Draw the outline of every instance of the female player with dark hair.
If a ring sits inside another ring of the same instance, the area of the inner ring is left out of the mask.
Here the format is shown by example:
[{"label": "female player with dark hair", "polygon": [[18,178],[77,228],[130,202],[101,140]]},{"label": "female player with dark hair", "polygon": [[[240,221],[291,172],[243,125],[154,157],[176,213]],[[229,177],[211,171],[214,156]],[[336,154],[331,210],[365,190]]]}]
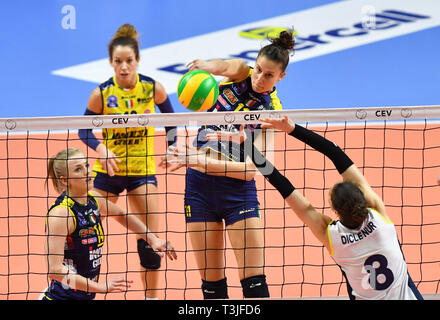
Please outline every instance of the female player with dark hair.
[{"label": "female player with dark hair", "polygon": [[147,242],[155,252],[162,257],[165,253],[172,260],[177,258],[175,251],[169,242],[158,238],[136,217],[128,214],[121,208],[91,190],[92,186],[91,170],[85,157],[81,150],[74,148],[70,148],[61,151],[55,156],[50,159],[48,166],[48,177],[52,182],[54,187],[60,194],[48,212],[46,218],[46,231],[47,235],[46,248],[48,259],[48,276],[51,281],[50,285],[43,294],[41,300],[90,300],[95,298],[96,293],[117,292],[126,291],[132,281],[128,281],[122,277],[110,279],[105,282],[99,283],[99,276],[102,257],[102,249],[105,238],[101,222],[101,214],[114,217],[118,222],[125,226]]},{"label": "female player with dark hair", "polygon": [[[250,157],[258,169],[279,192],[298,217],[308,226],[316,237],[326,248],[334,260],[340,267],[346,279],[349,299],[423,299],[410,277],[407,269],[407,265],[400,247],[395,227],[387,215],[385,206],[381,198],[376,194],[360,171],[348,156],[337,145],[312,131],[293,123],[287,116],[282,119],[269,118],[261,119],[263,123],[262,128],[281,130],[305,143],[326,156],[331,160],[344,180],[336,184],[330,189],[329,195],[331,208],[341,220],[334,221],[329,217],[316,211],[312,205],[260,152],[250,141],[246,140],[246,133],[242,128],[235,138],[239,137],[246,155]],[[207,139],[230,139],[235,135],[221,134],[211,134]]]},{"label": "female player with dark hair", "polygon": [[[139,216],[153,230],[157,232],[159,225],[159,198],[158,194],[154,153],[154,127],[120,128],[103,129],[103,142],[99,141],[91,130],[79,130],[79,136],[83,142],[98,153],[99,158],[95,163],[93,169],[96,175],[94,179],[94,188],[113,202],[117,202],[120,193],[126,190],[130,212]],[[135,28],[129,24],[124,24],[116,32],[108,47],[110,63],[114,69],[115,75],[100,85],[91,93],[85,115],[138,114],[154,113],[156,104],[162,113],[170,113],[174,112],[164,87],[158,82],[136,71],[140,58],[138,34]],[[159,273],[154,271],[160,268],[161,259],[148,245],[143,239],[138,238],[138,251],[141,265],[145,268],[146,272],[141,274],[146,292],[146,298],[156,299],[158,295],[157,289],[159,277]],[[175,127],[166,127],[168,147],[175,143]],[[163,161],[158,165],[165,165]]]},{"label": "female player with dark hair", "polygon": [[[220,130],[238,130],[233,126],[224,127],[214,126],[203,126],[199,131],[194,144],[203,155],[190,162],[183,155],[180,165],[187,165],[185,196],[184,202],[187,226],[202,280],[202,290],[204,299],[228,299],[227,280],[225,276],[225,228],[232,245],[238,265],[238,270],[244,298],[270,297],[264,270],[264,237],[254,176],[256,171],[252,163],[243,159],[236,145],[206,141],[206,134]],[[278,38],[271,39],[271,43],[261,49],[256,60],[254,68],[249,67],[242,59],[204,61],[194,60],[188,64],[190,70],[204,70],[210,73],[224,77],[220,84],[218,101],[207,112],[263,110],[278,110],[282,108],[275,86],[286,74],[290,53],[295,45],[291,31],[282,31]],[[254,136],[257,144],[263,146],[263,140],[258,128],[253,128]]]}]

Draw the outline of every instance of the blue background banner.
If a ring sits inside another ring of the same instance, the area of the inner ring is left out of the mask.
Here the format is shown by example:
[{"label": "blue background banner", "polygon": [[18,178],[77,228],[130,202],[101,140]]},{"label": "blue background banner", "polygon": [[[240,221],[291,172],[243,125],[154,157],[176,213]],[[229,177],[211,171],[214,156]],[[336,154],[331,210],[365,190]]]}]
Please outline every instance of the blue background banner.
[{"label": "blue background banner", "polygon": [[[336,4],[349,5],[352,1],[317,0],[273,1],[261,0],[247,1],[225,0],[213,3],[200,0],[176,1],[131,0],[123,1],[50,0],[44,1],[17,0],[5,2],[0,13],[2,34],[0,56],[3,75],[0,79],[1,97],[0,118],[83,115],[89,96],[98,83],[55,74],[53,71],[107,58],[107,45],[119,26],[127,22],[133,24],[140,34],[141,49],[147,49],[289,14],[306,12],[311,9],[318,17],[322,9],[322,18],[316,20],[317,25],[330,20],[341,21],[339,26],[335,21],[333,29],[322,27],[323,34],[347,38],[353,24],[345,25],[343,9],[336,15],[327,15],[327,9]],[[440,3],[432,10],[432,1],[418,1],[420,11],[414,12],[391,1],[387,9],[426,17],[420,18],[395,14],[388,21],[387,29],[402,30],[401,34],[397,34],[386,39],[357,44],[346,48],[341,48],[304,59],[300,59],[303,50],[297,51],[288,68],[287,75],[277,86],[280,98],[285,109],[427,105],[439,105],[440,81],[439,43],[440,27],[436,22],[419,30],[411,29],[419,24],[440,17]],[[188,112],[177,100],[175,88],[166,87],[176,112]],[[314,36],[305,26],[296,24],[293,20],[291,25],[298,29],[299,40]],[[194,59],[203,52],[204,47],[194,47]],[[379,23],[383,18],[383,4],[375,17]],[[234,47],[233,43],[218,41],[218,47]],[[373,1],[360,1],[360,8]],[[423,11],[424,2],[429,4],[429,10]],[[255,50],[259,49],[260,44],[255,42]],[[159,75],[156,80],[163,82]],[[330,38],[320,37],[323,41]]]}]

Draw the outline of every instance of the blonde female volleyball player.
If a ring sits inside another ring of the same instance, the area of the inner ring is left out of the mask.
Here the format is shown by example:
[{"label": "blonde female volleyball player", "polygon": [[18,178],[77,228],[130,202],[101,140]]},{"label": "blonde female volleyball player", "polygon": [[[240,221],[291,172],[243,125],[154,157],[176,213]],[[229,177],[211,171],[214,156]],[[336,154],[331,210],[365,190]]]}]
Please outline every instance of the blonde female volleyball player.
[{"label": "blonde female volleyball player", "polygon": [[[245,141],[244,149],[260,171],[279,192],[295,213],[311,230],[316,237],[327,249],[332,257],[339,266],[347,282],[348,295],[352,299],[423,299],[409,275],[404,257],[400,247],[395,227],[387,215],[385,206],[381,198],[376,194],[360,171],[348,156],[337,145],[312,131],[292,122],[287,116],[282,119],[267,118],[260,120],[264,123],[261,128],[271,128],[283,131],[305,143],[326,156],[331,160],[342,177],[343,181],[335,184],[329,191],[330,206],[340,220],[334,221],[329,217],[316,211],[312,205],[258,150],[250,141]],[[222,134],[209,135],[208,139],[229,139],[232,135]],[[246,134],[242,129],[239,134],[244,142]]]},{"label": "blonde female volleyball player", "polygon": [[[232,126],[225,127],[215,126],[204,126],[199,129],[197,138],[194,142],[195,146],[205,153],[206,157],[195,157],[195,161],[181,160],[187,167],[185,197],[184,201],[187,225],[202,281],[202,290],[204,299],[223,299],[228,298],[227,280],[225,276],[225,258],[224,247],[225,227],[235,254],[244,298],[270,297],[264,270],[264,251],[263,230],[254,176],[256,171],[251,162],[244,160],[237,145],[206,141],[206,134],[220,130],[237,130]],[[285,75],[290,53],[294,46],[293,32],[283,31],[277,38],[271,39],[271,43],[261,49],[253,69],[240,59],[226,60],[195,60],[189,63],[190,70],[204,70],[224,78],[220,84],[218,100],[208,111],[213,112],[255,110],[267,110],[282,109],[275,86]],[[252,127],[257,144],[262,145],[262,136],[258,127]]]},{"label": "blonde female volleyball player", "polygon": [[[154,153],[154,127],[123,128],[103,129],[104,142],[100,142],[94,135],[92,130],[79,130],[79,138],[99,154],[99,159],[95,163],[93,169],[96,174],[94,181],[94,189],[107,196],[112,202],[116,203],[120,193],[126,190],[130,212],[136,214],[155,231],[159,229],[159,204]],[[116,75],[100,85],[91,93],[85,115],[106,115],[141,114],[154,113],[156,104],[162,113],[170,113],[174,112],[164,87],[158,82],[149,77],[136,72],[140,58],[137,30],[131,24],[124,24],[117,31],[110,43],[108,48],[110,62]],[[159,269],[161,264],[161,259],[148,245],[144,240],[138,238],[138,250],[141,264],[146,270],[146,274],[142,273],[147,298],[157,298],[158,273],[153,271]],[[176,136],[174,127],[166,127],[168,146],[174,144]],[[164,166],[164,161],[159,164]]]},{"label": "blonde female volleyball player", "polygon": [[101,222],[101,213],[113,217],[126,227],[141,236],[161,258],[165,253],[171,260],[178,258],[170,242],[158,238],[136,217],[128,214],[119,207],[92,190],[91,171],[82,150],[71,148],[60,151],[56,156],[50,159],[48,166],[48,177],[52,182],[55,189],[61,193],[47,213],[46,222],[46,230],[47,234],[46,249],[48,257],[48,276],[51,281],[50,285],[42,295],[43,300],[63,300],[67,299],[80,300],[88,300],[93,299],[97,293],[124,291],[129,287],[131,282],[123,278],[115,278],[99,283],[99,277],[102,255],[102,248],[105,238]]}]

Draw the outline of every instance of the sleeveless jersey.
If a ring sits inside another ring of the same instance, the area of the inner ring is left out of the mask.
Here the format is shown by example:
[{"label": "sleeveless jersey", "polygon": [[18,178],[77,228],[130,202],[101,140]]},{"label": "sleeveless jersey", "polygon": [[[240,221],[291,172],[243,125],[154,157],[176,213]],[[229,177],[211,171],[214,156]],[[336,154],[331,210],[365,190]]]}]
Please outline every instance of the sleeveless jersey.
[{"label": "sleeveless jersey", "polygon": [[[104,235],[102,227],[100,213],[97,201],[93,195],[89,192],[87,204],[81,204],[77,202],[64,193],[62,193],[49,210],[47,216],[49,216],[51,211],[56,207],[61,206],[67,208],[70,214],[74,217],[75,225],[74,231],[66,237],[63,263],[70,269],[80,275],[94,281],[98,282],[102,256],[102,250],[104,242]],[[48,299],[70,299],[89,300],[95,298],[95,293],[91,293],[78,290],[74,290],[56,280],[52,280],[50,285],[45,294]]]},{"label": "sleeveless jersey", "polygon": [[[219,88],[219,93],[217,101],[207,112],[243,111],[274,110],[281,110],[282,106],[277,94],[275,86],[272,91],[268,93],[257,93],[252,89],[251,76],[254,68],[250,68],[249,73],[247,78],[241,81],[237,82],[220,83]],[[241,125],[234,125],[207,125],[203,126],[199,129],[197,138],[194,142],[194,146],[208,148],[216,152],[220,153],[227,158],[233,161],[244,161],[244,157],[243,150],[240,150],[240,145],[232,142],[222,141],[206,141],[206,134],[211,133],[218,130],[235,131],[239,129]],[[259,129],[261,125],[246,125],[245,128],[253,132],[255,129]],[[256,133],[261,130],[257,130]]]},{"label": "sleeveless jersey", "polygon": [[[118,165],[119,171],[114,174],[122,176],[129,175],[154,175],[156,172],[154,156],[154,127],[145,127],[127,128],[104,128],[102,131],[104,142],[107,148],[115,153],[121,161]],[[137,73],[137,81],[135,87],[129,90],[126,90],[118,85],[114,76],[99,86],[102,95],[103,109],[103,115],[110,115],[146,114],[155,112],[154,92],[155,90],[155,81],[146,76]],[[95,171],[106,173],[99,159],[95,163],[93,169]]]},{"label": "sleeveless jersey", "polygon": [[346,227],[339,221],[332,221],[327,228],[331,247],[331,256],[341,269],[347,281],[348,293],[351,299],[391,299],[402,300],[415,299],[418,292],[412,284],[398,239],[394,224],[386,219],[373,209],[369,209],[369,215],[358,229],[350,229]]}]

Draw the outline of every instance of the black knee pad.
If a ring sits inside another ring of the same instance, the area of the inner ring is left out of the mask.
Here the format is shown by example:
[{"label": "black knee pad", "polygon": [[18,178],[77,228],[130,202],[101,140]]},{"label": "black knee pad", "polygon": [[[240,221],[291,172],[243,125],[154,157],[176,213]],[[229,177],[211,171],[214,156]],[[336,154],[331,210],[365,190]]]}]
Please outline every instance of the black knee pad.
[{"label": "black knee pad", "polygon": [[156,270],[160,268],[161,264],[161,257],[155,252],[154,251],[144,239],[139,239],[137,243],[137,248],[140,259],[140,264],[145,268],[151,270]]},{"label": "black knee pad", "polygon": [[204,298],[205,299],[228,299],[227,286],[227,279],[225,278],[218,281],[206,281],[202,279],[202,290]]},{"label": "black knee pad", "polygon": [[244,298],[265,298],[270,297],[265,275],[258,275],[241,280],[241,285],[243,290],[243,294]]}]

